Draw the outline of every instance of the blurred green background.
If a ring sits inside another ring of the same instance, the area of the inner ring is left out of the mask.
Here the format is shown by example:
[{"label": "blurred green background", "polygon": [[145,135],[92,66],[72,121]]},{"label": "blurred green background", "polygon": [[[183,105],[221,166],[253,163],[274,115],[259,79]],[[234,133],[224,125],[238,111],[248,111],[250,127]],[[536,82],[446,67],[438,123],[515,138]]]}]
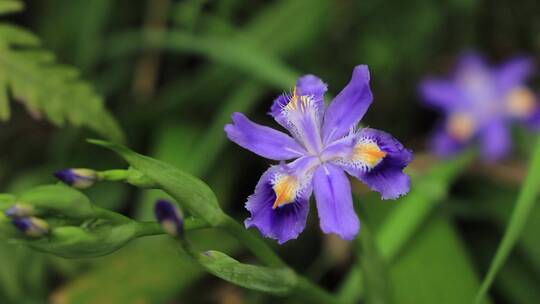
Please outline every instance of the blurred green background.
[{"label": "blurred green background", "polygon": [[[251,0],[149,0],[145,1],[109,0],[27,0],[23,12],[0,16],[3,22],[20,26],[38,35],[43,47],[55,54],[58,62],[76,67],[85,81],[92,85],[125,132],[127,144],[135,150],[173,164],[207,181],[217,193],[223,208],[241,221],[249,214],[242,207],[268,162],[228,142],[222,129],[233,111],[246,112],[254,121],[276,126],[266,113],[274,97],[292,87],[297,76],[308,72],[325,79],[333,96],[347,83],[355,64],[369,64],[375,101],[362,123],[391,133],[416,152],[409,174],[420,179],[411,189],[438,201],[437,207],[420,223],[411,239],[377,269],[374,282],[356,287],[366,291],[365,303],[471,303],[497,247],[524,176],[534,136],[524,131],[515,130],[516,149],[511,158],[500,164],[483,164],[475,160],[464,172],[437,185],[424,176],[437,161],[424,151],[426,139],[438,115],[421,107],[416,88],[423,75],[448,72],[457,54],[464,49],[479,50],[495,62],[522,52],[537,58],[540,51],[540,2],[533,0],[508,1],[436,0],[387,1],[377,0],[287,0],[275,1]],[[211,277],[180,254],[165,236],[137,240],[110,256],[88,260],[65,260],[4,242],[0,243],[0,303],[282,303],[286,300],[245,290]],[[120,168],[126,165],[112,154],[85,143],[84,139],[108,133],[105,123],[97,119],[81,128],[68,124],[58,127],[24,103],[11,102],[11,117],[0,133],[0,183],[2,192],[15,192],[40,184],[54,182],[51,173],[63,167]],[[306,231],[296,240],[274,249],[294,268],[332,291],[340,290],[340,282],[357,259],[351,244],[321,233],[313,207]],[[538,238],[540,209],[535,207],[514,252],[497,277],[490,294],[489,303],[540,303],[540,242]],[[152,219],[152,202],[165,194],[155,191],[139,191],[124,185],[103,183],[85,192],[99,205],[142,219]],[[382,201],[356,182],[354,188],[365,230],[374,234],[384,229],[384,220],[401,202]],[[197,231],[189,236],[203,248],[219,249],[249,262],[253,258],[227,235],[214,231]],[[73,107],[77,107],[77,96],[72,96]]]}]

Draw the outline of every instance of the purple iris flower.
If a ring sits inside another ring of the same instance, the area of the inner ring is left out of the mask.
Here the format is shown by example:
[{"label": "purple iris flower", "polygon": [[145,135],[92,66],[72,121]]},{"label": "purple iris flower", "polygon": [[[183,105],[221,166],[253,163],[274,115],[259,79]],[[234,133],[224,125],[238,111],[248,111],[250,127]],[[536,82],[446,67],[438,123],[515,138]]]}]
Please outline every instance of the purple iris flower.
[{"label": "purple iris flower", "polygon": [[252,216],[245,221],[246,228],[256,227],[264,236],[275,239],[281,244],[298,236],[304,229],[308,213],[310,195],[314,192],[322,231],[326,233],[334,233],[347,240],[353,239],[360,229],[359,220],[354,210],[350,183],[345,172],[367,184],[372,189],[380,193],[383,199],[394,199],[409,192],[409,177],[402,171],[412,159],[412,152],[390,135],[378,130],[367,128],[358,129],[357,125],[369,107],[373,98],[369,84],[370,76],[367,66],[362,65],[355,67],[351,80],[329,105],[325,106],[324,97],[328,85],[312,74],[299,78],[292,94],[284,94],[276,98],[269,114],[293,136],[268,127],[256,124],[240,113],[234,113],[232,117],[233,123],[225,126],[225,130],[230,140],[247,149],[267,159],[281,161],[280,165],[272,165],[262,176],[256,186],[254,194],[247,199],[246,207]]},{"label": "purple iris flower", "polygon": [[426,104],[444,113],[444,117],[437,127],[432,137],[431,143],[432,151],[441,156],[449,156],[454,155],[472,142],[476,142],[480,144],[482,156],[488,160],[500,159],[509,153],[511,146],[511,140],[509,126],[512,122],[520,122],[535,129],[540,123],[540,108],[535,95],[530,89],[526,87],[526,82],[534,71],[533,61],[525,57],[515,57],[498,66],[489,66],[482,57],[474,53],[466,53],[459,58],[457,66],[449,78],[444,79],[436,78],[427,78],[420,84],[420,92]]}]

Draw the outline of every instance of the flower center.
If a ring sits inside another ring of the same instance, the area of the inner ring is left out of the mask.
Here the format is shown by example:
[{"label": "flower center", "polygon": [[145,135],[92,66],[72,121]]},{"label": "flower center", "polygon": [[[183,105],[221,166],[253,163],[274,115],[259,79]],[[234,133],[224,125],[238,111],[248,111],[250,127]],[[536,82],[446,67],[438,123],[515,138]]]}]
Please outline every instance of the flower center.
[{"label": "flower center", "polygon": [[292,203],[296,197],[299,187],[300,186],[298,180],[294,176],[288,175],[277,176],[273,185],[273,189],[276,195],[276,198],[272,206],[272,210],[282,206],[286,204]]},{"label": "flower center", "polygon": [[451,115],[447,122],[446,127],[449,134],[454,138],[460,141],[465,141],[471,138],[474,132],[475,128],[475,123],[470,116],[462,113],[458,113]]},{"label": "flower center", "polygon": [[534,110],[535,106],[535,97],[532,91],[524,87],[520,87],[513,90],[508,94],[506,101],[506,106],[509,113],[514,116],[519,117],[526,117],[531,114]]}]

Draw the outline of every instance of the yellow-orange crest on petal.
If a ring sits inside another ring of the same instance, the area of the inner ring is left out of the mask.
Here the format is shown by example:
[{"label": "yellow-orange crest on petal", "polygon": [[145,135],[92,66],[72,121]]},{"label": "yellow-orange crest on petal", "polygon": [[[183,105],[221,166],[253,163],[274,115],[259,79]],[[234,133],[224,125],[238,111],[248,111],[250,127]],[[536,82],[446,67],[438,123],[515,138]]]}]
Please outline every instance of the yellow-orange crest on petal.
[{"label": "yellow-orange crest on petal", "polygon": [[306,111],[311,105],[312,101],[312,100],[309,96],[299,95],[298,96],[298,91],[296,87],[294,87],[292,95],[290,97],[288,102],[286,106],[284,107],[286,111],[296,111],[298,110],[302,112]]},{"label": "yellow-orange crest on petal", "polygon": [[297,179],[293,176],[287,175],[282,175],[284,176],[277,177],[273,185],[273,189],[276,195],[276,198],[271,209],[275,209],[284,205],[294,202],[295,198],[296,198],[299,187],[299,183]]},{"label": "yellow-orange crest on petal", "polygon": [[357,144],[354,148],[354,157],[353,155],[354,160],[367,165],[368,167],[372,168],[379,164],[386,155],[387,153],[381,150],[379,146],[375,142],[369,141],[364,141],[366,142],[361,142]]}]

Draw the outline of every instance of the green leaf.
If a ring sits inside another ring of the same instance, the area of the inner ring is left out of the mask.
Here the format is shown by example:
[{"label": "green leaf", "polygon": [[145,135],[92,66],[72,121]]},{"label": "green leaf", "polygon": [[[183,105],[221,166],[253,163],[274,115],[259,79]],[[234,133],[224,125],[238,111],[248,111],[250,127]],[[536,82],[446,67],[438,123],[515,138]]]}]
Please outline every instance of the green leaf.
[{"label": "green leaf", "polygon": [[56,184],[54,185],[47,185],[36,187],[17,195],[17,201],[33,205],[37,210],[39,216],[43,215],[43,213],[51,213],[52,216],[66,216],[72,218],[84,219],[93,215],[94,211],[93,207],[88,198],[80,192],[64,184]]},{"label": "green leaf", "polygon": [[[141,302],[146,303],[166,303],[176,295],[176,290],[188,287],[195,280],[200,279],[203,273],[200,267],[182,255],[178,254],[177,245],[170,239],[166,243],[162,237],[137,240],[109,256],[97,260],[93,268],[70,281],[55,292],[52,297],[53,301],[62,299],[64,303],[114,303],[125,304]],[[148,250],[147,246],[151,247],[155,250]]]},{"label": "green leaf", "polygon": [[[539,283],[538,272],[532,267],[528,258],[522,258],[519,251],[513,254],[503,266],[494,282],[494,287],[497,291],[497,296],[507,303],[523,304],[532,303],[540,303],[540,291],[536,287]],[[487,263],[491,258],[494,245],[499,240],[498,236],[491,231],[484,231],[484,233],[480,232],[478,236],[474,237],[475,241],[473,245],[474,247],[476,259]],[[469,201],[465,202],[470,205],[474,205],[475,201]],[[491,187],[490,190],[495,190],[495,196],[500,192]],[[537,229],[530,234],[537,235]],[[512,201],[506,201],[507,206]],[[486,201],[486,208],[490,202]],[[484,212],[489,213],[488,209],[487,211],[480,210]],[[509,213],[504,216],[508,217]]]},{"label": "green leaf", "polygon": [[[219,63],[236,68],[240,71],[247,73],[278,88],[289,87],[296,80],[298,73],[285,65],[277,58],[263,48],[255,45],[250,41],[240,36],[226,37],[215,36],[200,34],[194,35],[184,31],[179,30],[159,31],[152,31],[148,30],[142,33],[137,32],[125,34],[116,38],[116,45],[122,48],[111,49],[109,56],[114,60],[120,56],[124,56],[131,52],[136,51],[142,47],[148,49],[162,49],[203,55]],[[123,39],[125,41],[117,41]]]},{"label": "green leaf", "polygon": [[503,265],[519,238],[521,233],[534,206],[536,197],[538,193],[540,181],[540,138],[537,138],[536,146],[532,155],[532,159],[528,168],[528,173],[519,193],[513,212],[502,240],[476,298],[475,303],[480,303],[489,289],[495,278],[498,272]]},{"label": "green leaf", "polygon": [[224,135],[223,126],[230,121],[232,112],[240,112],[244,113],[249,112],[255,107],[255,101],[265,92],[262,86],[253,81],[248,81],[240,87],[231,95],[217,112],[216,116],[207,128],[205,133],[199,137],[193,148],[191,153],[188,158],[190,160],[186,165],[190,170],[196,174],[205,174],[211,167],[222,151],[228,140]]},{"label": "green leaf", "polygon": [[199,262],[207,271],[222,279],[237,285],[250,289],[278,295],[288,294],[297,283],[297,277],[291,270],[243,264],[223,253],[216,251],[208,251],[195,256]]},{"label": "green leaf", "polygon": [[44,116],[55,125],[62,126],[67,121],[76,126],[85,126],[95,131],[106,138],[119,142],[124,141],[123,133],[115,120],[105,108],[102,99],[89,84],[81,80],[76,69],[55,62],[53,54],[39,46],[39,39],[32,34],[25,30],[8,24],[0,24],[0,119],[9,120],[9,109],[7,99],[7,91],[11,92],[12,96],[23,103],[34,117]]},{"label": "green leaf", "polygon": [[407,245],[391,268],[392,287],[396,301],[401,304],[409,304],[438,303],[442,304],[469,303],[473,300],[476,291],[479,285],[479,281],[462,242],[449,221],[436,212],[415,235],[413,239]]},{"label": "green leaf", "polygon": [[[375,236],[375,240],[382,257],[391,263],[403,248],[412,238],[418,229],[427,219],[437,204],[446,197],[449,188],[452,182],[467,165],[471,162],[475,155],[472,150],[467,152],[455,158],[436,165],[428,171],[424,176],[414,177],[411,183],[411,192],[394,203],[395,207],[391,213],[385,217],[383,222],[377,230]],[[361,296],[364,289],[358,288],[363,279],[362,273],[355,267],[347,276],[340,290],[340,297],[349,302]]]},{"label": "green leaf", "polygon": [[1,0],[0,3],[0,15],[6,14],[8,13],[17,12],[23,9],[24,5],[21,1],[15,0]]},{"label": "green leaf", "polygon": [[2,303],[35,303],[41,301],[46,297],[46,287],[44,283],[46,280],[46,273],[44,265],[45,256],[40,253],[29,249],[25,247],[3,242],[0,245],[0,258],[3,261],[9,261],[9,263],[5,262],[0,269],[0,293],[2,296]]},{"label": "green leaf", "polygon": [[177,200],[181,204],[193,215],[205,220],[209,224],[213,226],[220,225],[226,216],[220,208],[216,197],[212,190],[203,182],[189,174],[170,165],[143,155],[138,154],[125,147],[115,144],[99,140],[89,140],[89,142],[109,149],[117,153],[125,159],[131,166],[145,174],[149,178],[155,182],[162,189]]},{"label": "green leaf", "polygon": [[102,225],[94,229],[89,229],[73,226],[58,227],[52,230],[49,237],[39,240],[22,242],[34,249],[67,258],[91,258],[98,257],[109,254],[117,250],[137,236],[137,227],[135,221],[126,223],[110,225]]},{"label": "green leaf", "polygon": [[[177,250],[178,245],[171,237],[154,237],[135,240],[111,255],[98,260],[95,266],[87,272],[68,282],[53,295],[53,299],[64,299],[66,303],[114,303],[127,304],[139,302],[150,303],[166,303],[175,298],[179,298],[188,291],[188,287],[204,276],[205,272],[182,251]],[[187,236],[197,240],[198,245],[202,244],[206,247],[218,245],[222,251],[239,251],[240,246],[226,234],[215,231],[193,231]],[[122,282],[121,287],[118,282]]]},{"label": "green leaf", "polygon": [[425,175],[414,180],[411,184],[411,192],[407,195],[400,199],[395,210],[387,217],[377,234],[377,244],[379,244],[382,255],[386,258],[393,259],[399,252],[399,251],[414,234],[416,230],[426,220],[433,209],[441,200],[445,198],[453,180],[463,171],[476,155],[471,151],[468,152],[454,159],[446,161],[436,165],[432,168]]}]

